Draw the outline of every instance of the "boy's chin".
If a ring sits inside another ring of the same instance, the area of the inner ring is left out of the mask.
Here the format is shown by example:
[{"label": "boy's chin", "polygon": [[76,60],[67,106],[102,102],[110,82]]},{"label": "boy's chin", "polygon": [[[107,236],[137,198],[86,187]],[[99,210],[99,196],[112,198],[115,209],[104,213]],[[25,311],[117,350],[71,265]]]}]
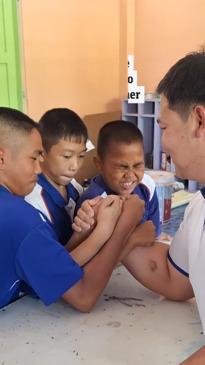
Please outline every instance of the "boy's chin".
[{"label": "boy's chin", "polygon": [[130,193],[131,195],[134,189],[120,189],[118,193],[117,194],[121,196],[126,197],[130,196]]},{"label": "boy's chin", "polygon": [[68,185],[73,178],[74,177],[62,177],[58,179],[58,184],[61,185],[65,186]]},{"label": "boy's chin", "polygon": [[132,193],[132,191],[128,191],[124,192],[124,191],[119,194],[120,195],[126,198],[127,197],[129,197]]}]

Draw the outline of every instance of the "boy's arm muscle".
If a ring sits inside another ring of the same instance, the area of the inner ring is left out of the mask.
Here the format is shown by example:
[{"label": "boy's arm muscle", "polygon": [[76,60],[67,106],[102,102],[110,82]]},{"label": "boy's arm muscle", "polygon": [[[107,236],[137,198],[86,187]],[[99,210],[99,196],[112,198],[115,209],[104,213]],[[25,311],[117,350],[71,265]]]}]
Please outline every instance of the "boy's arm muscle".
[{"label": "boy's arm muscle", "polygon": [[168,260],[167,255],[169,250],[169,246],[165,244],[161,243],[156,243],[151,247],[137,247],[131,251],[131,252],[122,262],[131,274],[141,283],[146,287],[159,294],[164,296],[169,299],[176,300],[186,300],[193,297],[193,292],[192,287],[188,278],[177,270],[174,267]]},{"label": "boy's arm muscle", "polygon": [[123,249],[125,247],[128,237],[135,227],[136,223],[136,217],[143,212],[144,206],[143,204],[136,204],[136,200],[134,196],[124,203],[123,211],[118,221],[113,234],[96,256],[87,263],[84,268],[84,277],[73,287],[66,292],[62,297],[65,301],[69,303],[79,310],[85,312],[89,311],[94,305],[107,283]]}]

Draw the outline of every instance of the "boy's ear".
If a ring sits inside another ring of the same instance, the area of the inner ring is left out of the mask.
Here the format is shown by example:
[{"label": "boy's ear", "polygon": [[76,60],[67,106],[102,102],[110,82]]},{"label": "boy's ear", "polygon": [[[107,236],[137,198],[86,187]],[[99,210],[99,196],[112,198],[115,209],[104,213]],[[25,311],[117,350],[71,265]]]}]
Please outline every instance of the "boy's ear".
[{"label": "boy's ear", "polygon": [[0,170],[3,170],[5,165],[5,152],[3,148],[0,148]]},{"label": "boy's ear", "polygon": [[205,107],[201,105],[196,105],[194,109],[195,114],[196,126],[195,136],[198,138],[202,138],[205,139]]},{"label": "boy's ear", "polygon": [[102,163],[101,159],[97,156],[94,156],[93,159],[94,164],[98,171],[101,172],[102,170]]}]

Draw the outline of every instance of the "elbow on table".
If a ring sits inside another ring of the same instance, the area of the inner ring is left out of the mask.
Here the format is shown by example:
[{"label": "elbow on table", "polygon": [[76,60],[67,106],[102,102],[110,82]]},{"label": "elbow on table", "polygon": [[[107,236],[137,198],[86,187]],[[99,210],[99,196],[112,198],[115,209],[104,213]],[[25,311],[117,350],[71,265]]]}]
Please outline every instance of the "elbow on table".
[{"label": "elbow on table", "polygon": [[97,297],[92,293],[88,293],[80,284],[80,287],[76,288],[75,287],[66,292],[62,297],[64,301],[71,305],[74,308],[79,311],[83,313],[87,313],[91,311],[95,305],[98,297]]}]

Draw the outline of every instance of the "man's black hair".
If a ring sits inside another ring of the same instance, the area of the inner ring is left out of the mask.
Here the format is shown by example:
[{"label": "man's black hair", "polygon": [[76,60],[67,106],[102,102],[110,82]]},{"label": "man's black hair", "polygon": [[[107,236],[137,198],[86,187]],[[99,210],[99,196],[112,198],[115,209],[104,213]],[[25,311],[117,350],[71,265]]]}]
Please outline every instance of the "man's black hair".
[{"label": "man's black hair", "polygon": [[97,146],[97,150],[98,156],[102,159],[103,159],[109,147],[109,146],[112,142],[129,144],[135,142],[139,143],[143,145],[143,137],[141,132],[137,126],[129,122],[121,120],[115,120],[117,121],[112,121],[107,123],[100,129],[98,137]]},{"label": "man's black hair", "polygon": [[46,112],[41,118],[39,122],[39,127],[42,139],[44,149],[48,152],[52,146],[58,143],[60,139],[74,139],[78,144],[82,141],[86,142],[88,138],[88,134],[87,129],[81,118],[73,111],[69,109],[65,108],[55,108]]},{"label": "man's black hair", "polygon": [[191,106],[199,103],[205,105],[205,51],[203,50],[199,52],[190,53],[173,65],[160,82],[157,87],[157,93],[162,94],[167,98],[170,109],[177,111],[180,115],[186,118],[189,113]]}]

